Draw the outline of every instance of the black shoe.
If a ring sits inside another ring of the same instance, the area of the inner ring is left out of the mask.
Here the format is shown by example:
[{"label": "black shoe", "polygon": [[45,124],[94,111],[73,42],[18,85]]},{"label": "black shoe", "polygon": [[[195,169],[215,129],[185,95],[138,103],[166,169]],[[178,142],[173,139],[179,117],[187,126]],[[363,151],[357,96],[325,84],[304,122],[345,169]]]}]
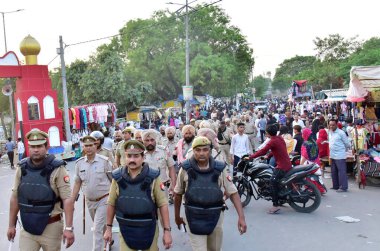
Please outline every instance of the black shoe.
[{"label": "black shoe", "polygon": [[332,187],[329,189],[334,190],[338,190],[340,188],[336,188]]}]

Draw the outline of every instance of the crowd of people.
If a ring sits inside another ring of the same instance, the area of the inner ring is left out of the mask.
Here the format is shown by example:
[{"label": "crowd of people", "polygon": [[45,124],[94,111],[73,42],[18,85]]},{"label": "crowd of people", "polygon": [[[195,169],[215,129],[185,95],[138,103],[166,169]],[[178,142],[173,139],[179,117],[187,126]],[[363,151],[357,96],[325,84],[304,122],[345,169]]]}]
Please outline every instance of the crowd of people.
[{"label": "crowd of people", "polygon": [[[158,128],[137,129],[130,125],[123,128],[116,127],[105,132],[95,131],[83,137],[73,134],[73,143],[83,150],[83,156],[76,161],[74,185],[71,190],[69,176],[62,162],[51,160],[47,152],[47,134],[39,130],[28,132],[29,157],[20,162],[11,199],[10,222],[7,239],[15,239],[17,216],[19,210],[23,227],[20,239],[20,250],[38,250],[41,246],[49,247],[60,246],[62,232],[53,230],[62,229],[67,248],[74,242],[72,219],[74,205],[81,188],[94,225],[93,238],[93,250],[100,250],[113,243],[112,229],[115,216],[120,228],[120,250],[158,250],[157,241],[160,228],[163,232],[163,242],[166,249],[173,244],[168,206],[173,203],[175,224],[189,227],[190,241],[193,250],[221,250],[223,217],[226,199],[230,199],[238,213],[238,231],[242,234],[246,232],[247,226],[237,190],[233,183],[237,165],[242,158],[251,159],[264,156],[275,169],[273,179],[273,206],[267,212],[274,215],[280,211],[277,194],[278,180],[292,168],[290,155],[301,155],[300,164],[318,163],[323,169],[322,159],[330,159],[333,188],[339,192],[347,192],[346,156],[351,146],[348,135],[353,128],[350,120],[339,122],[336,114],[325,117],[322,110],[317,109],[299,111],[297,107],[278,99],[268,103],[268,109],[256,109],[248,104],[238,111],[223,102],[194,110],[188,125],[180,115],[161,119]],[[48,184],[50,189],[36,192],[35,184]],[[61,219],[64,210],[66,219],[64,228]],[[46,181],[59,179],[60,183]],[[39,229],[35,229],[34,224],[40,225]]]}]

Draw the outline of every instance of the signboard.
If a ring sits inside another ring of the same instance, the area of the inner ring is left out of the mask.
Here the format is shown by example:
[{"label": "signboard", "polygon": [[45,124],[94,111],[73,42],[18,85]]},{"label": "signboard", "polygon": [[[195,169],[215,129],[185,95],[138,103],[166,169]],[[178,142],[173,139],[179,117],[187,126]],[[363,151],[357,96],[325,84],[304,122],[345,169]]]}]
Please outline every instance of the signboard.
[{"label": "signboard", "polygon": [[256,88],[252,88],[252,93],[255,94],[256,92]]},{"label": "signboard", "polygon": [[193,86],[183,86],[183,97],[185,101],[188,101],[193,99]]}]

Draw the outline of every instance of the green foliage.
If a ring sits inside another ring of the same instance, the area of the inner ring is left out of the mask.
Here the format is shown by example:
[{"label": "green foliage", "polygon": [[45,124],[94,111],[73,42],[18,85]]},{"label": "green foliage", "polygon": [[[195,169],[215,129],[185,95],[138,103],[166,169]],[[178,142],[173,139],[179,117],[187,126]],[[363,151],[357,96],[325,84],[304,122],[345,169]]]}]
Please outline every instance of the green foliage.
[{"label": "green foliage", "polygon": [[268,88],[269,81],[271,81],[270,78],[265,77],[262,75],[258,75],[260,76],[257,76],[252,80],[251,85],[256,89],[256,93],[255,96],[258,97],[263,97]]}]

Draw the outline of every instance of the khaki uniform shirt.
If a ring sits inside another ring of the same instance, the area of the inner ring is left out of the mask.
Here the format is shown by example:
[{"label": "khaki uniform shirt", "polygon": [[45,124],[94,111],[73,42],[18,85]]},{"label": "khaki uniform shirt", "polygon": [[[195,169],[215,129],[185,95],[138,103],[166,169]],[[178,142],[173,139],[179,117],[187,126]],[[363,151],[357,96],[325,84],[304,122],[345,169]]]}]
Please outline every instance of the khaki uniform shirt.
[{"label": "khaki uniform shirt", "polygon": [[161,136],[157,142],[157,145],[166,146],[168,141],[169,141],[167,137],[161,135]]},{"label": "khaki uniform shirt", "polygon": [[112,144],[112,148],[113,156],[116,156],[116,152],[118,147],[119,142],[115,142]]},{"label": "khaki uniform shirt", "polygon": [[[151,185],[151,194],[153,202],[155,203],[158,208],[168,204],[168,200],[166,195],[164,191],[161,188],[161,182],[162,184],[160,177],[156,177],[158,178],[154,179]],[[107,203],[109,205],[114,206],[116,205],[116,201],[119,196],[119,187],[117,182],[113,179],[112,182],[109,193],[109,195]]]},{"label": "khaki uniform shirt", "polygon": [[[61,167],[54,169],[50,177],[50,185],[57,197],[59,197],[63,200],[67,199],[71,197],[71,189],[70,184],[69,175],[65,167],[66,166],[61,166]],[[15,178],[14,185],[12,189],[12,195],[16,197],[17,199],[18,193],[18,188],[20,184],[21,173],[21,169],[18,165],[16,172]],[[50,215],[54,215],[59,214],[63,212],[63,210],[61,207],[61,203],[57,202],[54,207]]]},{"label": "khaki uniform shirt", "polygon": [[[228,194],[226,195],[231,195],[238,192],[237,191],[237,190],[234,184],[233,184],[231,176],[229,176],[227,172],[227,168],[225,168],[219,177],[218,181],[219,187],[220,187]],[[174,192],[177,194],[182,195],[186,192],[188,184],[188,176],[187,172],[183,169],[181,168],[179,171],[175,188],[174,187]]]},{"label": "khaki uniform shirt", "polygon": [[182,133],[180,129],[176,129],[175,137],[178,139],[181,139],[183,137]]},{"label": "khaki uniform shirt", "polygon": [[126,166],[126,159],[125,150],[123,146],[124,146],[125,140],[123,140],[119,142],[117,146],[116,155],[120,160],[120,166]]},{"label": "khaki uniform shirt", "polygon": [[102,155],[106,157],[108,157],[108,158],[114,166],[115,161],[112,151],[109,149],[104,147],[100,147],[102,148],[97,152],[97,154]]},{"label": "khaki uniform shirt", "polygon": [[224,145],[228,143],[231,144],[232,136],[233,138],[233,133],[230,128],[227,127],[225,131],[222,133],[223,137],[223,140],[218,140],[219,142],[220,143]]},{"label": "khaki uniform shirt", "polygon": [[[222,157],[224,156],[215,149],[212,149],[212,153],[211,154],[214,159],[222,162],[226,162],[226,160]],[[193,149],[189,149],[189,150],[186,155],[186,159],[191,159],[189,158],[193,157],[194,153],[193,154]]]},{"label": "khaki uniform shirt", "polygon": [[107,157],[101,156],[103,155],[96,154],[94,160],[90,162],[87,158],[87,156],[81,158],[76,162],[75,169],[75,181],[82,181],[82,188],[87,199],[90,200],[95,200],[103,196],[108,193],[111,184],[111,180],[112,164]]},{"label": "khaki uniform shirt", "polygon": [[173,167],[175,163],[172,157],[167,149],[166,149],[162,146],[156,146],[156,149],[151,153],[147,151],[145,153],[145,161],[149,166],[151,168],[158,170],[160,170],[160,177],[163,183],[169,180],[169,167]]},{"label": "khaki uniform shirt", "polygon": [[245,134],[250,135],[255,134],[257,132],[254,122],[245,122]]},{"label": "khaki uniform shirt", "polygon": [[163,146],[169,151],[171,158],[173,155],[173,154],[175,151],[178,141],[179,141],[178,138],[174,137],[174,139],[170,141],[169,140],[165,143],[167,144]]}]

